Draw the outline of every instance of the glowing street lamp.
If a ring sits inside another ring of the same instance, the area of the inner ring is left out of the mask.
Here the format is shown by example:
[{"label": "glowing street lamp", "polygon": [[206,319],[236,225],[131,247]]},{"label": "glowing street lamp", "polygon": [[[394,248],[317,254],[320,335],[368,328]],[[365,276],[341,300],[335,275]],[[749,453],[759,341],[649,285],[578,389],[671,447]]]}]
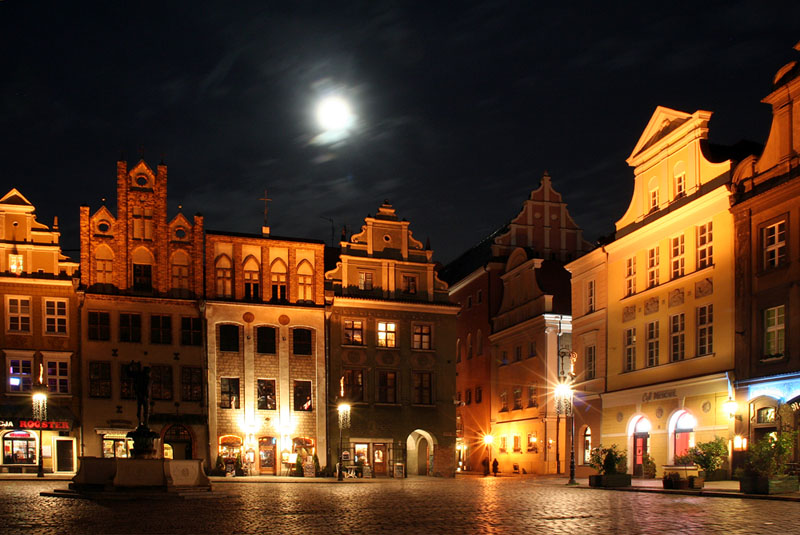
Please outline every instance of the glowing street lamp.
[{"label": "glowing street lamp", "polygon": [[493,435],[489,434],[485,434],[483,437],[483,441],[486,446],[488,447],[489,457],[489,463],[493,462],[492,461],[492,457],[491,450],[494,438]]},{"label": "glowing street lamp", "polygon": [[567,485],[577,485],[575,478],[575,459],[574,436],[573,394],[574,393],[570,383],[562,382],[555,387],[554,392],[556,403],[557,414],[563,414],[571,418],[570,435],[571,448],[570,455],[570,478]]},{"label": "glowing street lamp", "polygon": [[47,418],[47,388],[41,383],[33,390],[32,399],[32,405],[33,417],[38,423],[39,433],[38,456],[38,460],[37,477],[44,478],[43,465],[42,428],[44,422]]},{"label": "glowing street lamp", "polygon": [[342,432],[344,428],[350,428],[350,412],[351,408],[349,404],[345,403],[340,403],[337,408],[338,414],[338,420],[340,432],[339,462],[337,479],[342,482],[343,478],[343,459],[342,455],[343,451]]}]

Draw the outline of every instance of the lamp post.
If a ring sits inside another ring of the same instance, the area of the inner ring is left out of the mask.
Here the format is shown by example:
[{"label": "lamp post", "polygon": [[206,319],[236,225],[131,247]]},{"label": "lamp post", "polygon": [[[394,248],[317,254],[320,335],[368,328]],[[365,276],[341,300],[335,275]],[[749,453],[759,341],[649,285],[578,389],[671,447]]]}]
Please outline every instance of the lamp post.
[{"label": "lamp post", "polygon": [[485,434],[487,435],[484,435],[483,440],[484,444],[488,447],[489,456],[489,460],[488,461],[491,466],[492,458],[491,451],[493,440],[493,435],[489,434]]},{"label": "lamp post", "polygon": [[38,460],[37,477],[44,478],[43,463],[42,430],[43,423],[47,418],[47,388],[41,383],[33,389],[32,402],[32,410],[34,419],[38,422],[39,435],[38,448]]},{"label": "lamp post", "polygon": [[575,478],[575,459],[574,434],[573,396],[574,392],[569,382],[562,382],[557,385],[555,390],[557,415],[563,413],[566,417],[570,417],[570,443],[571,447],[570,456],[570,478],[567,485],[577,485]]},{"label": "lamp post", "polygon": [[340,403],[337,408],[338,412],[338,420],[340,432],[339,457],[338,475],[337,478],[341,482],[343,479],[343,474],[342,470],[343,460],[342,456],[343,452],[343,429],[350,427],[350,405],[346,403]]}]

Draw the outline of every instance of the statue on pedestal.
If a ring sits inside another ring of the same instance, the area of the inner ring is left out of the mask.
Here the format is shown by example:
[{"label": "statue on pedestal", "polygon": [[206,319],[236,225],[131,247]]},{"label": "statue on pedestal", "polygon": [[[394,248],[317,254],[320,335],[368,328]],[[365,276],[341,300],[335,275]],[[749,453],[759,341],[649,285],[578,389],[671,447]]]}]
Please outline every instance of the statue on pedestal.
[{"label": "statue on pedestal", "polygon": [[128,370],[128,375],[133,381],[133,387],[137,402],[137,411],[138,427],[133,431],[129,432],[126,436],[132,439],[134,444],[131,453],[133,458],[158,458],[153,442],[159,435],[151,431],[148,426],[149,422],[150,410],[151,387],[150,368],[146,366],[142,367],[141,362],[131,361]]}]

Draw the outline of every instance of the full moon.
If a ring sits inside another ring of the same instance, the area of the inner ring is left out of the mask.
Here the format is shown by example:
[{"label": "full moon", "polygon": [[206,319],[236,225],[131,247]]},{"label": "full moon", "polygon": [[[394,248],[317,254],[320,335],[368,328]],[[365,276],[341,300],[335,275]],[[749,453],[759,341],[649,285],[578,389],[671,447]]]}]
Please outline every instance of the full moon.
[{"label": "full moon", "polygon": [[320,102],[317,107],[317,119],[320,126],[327,131],[340,131],[348,129],[354,123],[354,117],[347,101],[339,97],[327,97]]}]

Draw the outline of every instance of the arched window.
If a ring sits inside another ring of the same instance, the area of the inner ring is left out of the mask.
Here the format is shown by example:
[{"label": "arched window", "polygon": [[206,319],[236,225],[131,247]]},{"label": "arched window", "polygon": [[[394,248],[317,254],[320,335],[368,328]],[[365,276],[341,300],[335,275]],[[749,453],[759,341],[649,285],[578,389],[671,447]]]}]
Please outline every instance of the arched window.
[{"label": "arched window", "polygon": [[591,437],[591,429],[588,425],[583,432],[583,441],[582,439],[583,447],[583,464],[589,464],[590,460],[592,446]]},{"label": "arched window", "polygon": [[478,329],[476,336],[476,355],[480,356],[481,355],[483,354],[483,346],[482,331]]},{"label": "arched window", "polygon": [[153,288],[153,265],[155,262],[152,253],[147,249],[143,247],[139,247],[133,251],[132,257],[133,271],[133,289],[136,291],[151,291]]},{"label": "arched window", "polygon": [[313,270],[309,262],[304,260],[298,267],[297,274],[298,272],[298,301],[313,301]]},{"label": "arched window", "polygon": [[97,248],[95,255],[96,275],[95,283],[113,285],[113,254],[110,248],[106,245],[102,245]]},{"label": "arched window", "polygon": [[244,267],[244,298],[247,300],[260,300],[260,265],[254,257],[250,256],[245,262]]},{"label": "arched window", "polygon": [[189,292],[189,258],[185,251],[179,250],[173,255],[171,265],[172,288],[174,294],[181,296],[187,296]]},{"label": "arched window", "polygon": [[223,255],[218,257],[215,264],[216,282],[216,291],[217,297],[233,297],[232,288],[232,264],[230,259],[227,255]]},{"label": "arched window", "polygon": [[473,355],[473,350],[472,337],[470,332],[467,337],[467,360],[472,359]]},{"label": "arched window", "polygon": [[697,423],[696,419],[688,412],[683,412],[678,418],[676,422],[674,436],[674,456],[685,455],[694,444],[693,435],[694,437],[694,428]]},{"label": "arched window", "polygon": [[285,263],[281,259],[277,259],[270,265],[271,285],[271,301],[287,301],[287,268]]}]

